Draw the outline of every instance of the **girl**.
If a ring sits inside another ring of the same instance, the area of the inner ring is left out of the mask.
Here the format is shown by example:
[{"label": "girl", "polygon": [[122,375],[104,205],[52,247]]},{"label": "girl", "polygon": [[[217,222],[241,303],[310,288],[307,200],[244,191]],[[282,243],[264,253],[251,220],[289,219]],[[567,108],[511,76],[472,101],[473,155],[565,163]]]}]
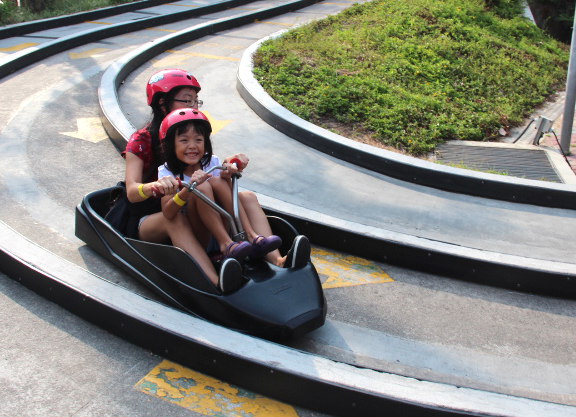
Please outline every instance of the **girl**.
[{"label": "girl", "polygon": [[[182,214],[169,219],[161,213],[160,199],[152,198],[162,195],[174,195],[178,190],[178,182],[171,176],[157,177],[157,167],[163,163],[158,136],[158,131],[163,118],[173,107],[177,108],[183,105],[197,107],[202,104],[197,95],[201,88],[195,77],[182,70],[163,70],[153,75],[148,82],[146,89],[148,104],[152,109],[152,120],[144,127],[132,135],[123,154],[126,161],[125,179],[127,196],[132,205],[130,226],[125,232],[126,236],[147,241],[162,243],[170,242],[190,254],[196,261],[210,280],[222,290],[228,286],[227,282],[241,278],[241,266],[236,262],[231,260],[222,264],[219,276],[204,249],[197,240],[187,217]],[[193,181],[202,181],[202,175],[198,175]]]},{"label": "girl", "polygon": [[[231,176],[239,168],[228,164],[228,168],[221,176],[219,170],[209,175],[203,171],[220,164],[220,160],[212,154],[212,144],[210,138],[211,126],[206,116],[198,110],[189,108],[176,110],[167,115],[160,127],[160,139],[162,143],[166,163],[159,167],[159,176],[170,176],[179,177],[188,182],[194,181],[198,184],[197,188],[211,199],[217,201],[231,212],[232,199],[229,181]],[[172,196],[164,197],[162,202],[163,212],[169,220],[182,211],[182,207],[187,204],[186,212],[200,241],[207,246],[212,235],[215,239],[224,258],[234,258],[241,260],[247,256],[259,258],[271,252],[277,252],[276,258],[281,258],[278,248],[281,244],[281,238],[270,233],[266,237],[255,232],[245,211],[240,204],[240,216],[242,224],[248,238],[253,243],[232,241],[220,215],[203,201],[195,196],[186,188]],[[266,219],[266,227],[270,229]],[[264,217],[262,209],[258,206]]]}]

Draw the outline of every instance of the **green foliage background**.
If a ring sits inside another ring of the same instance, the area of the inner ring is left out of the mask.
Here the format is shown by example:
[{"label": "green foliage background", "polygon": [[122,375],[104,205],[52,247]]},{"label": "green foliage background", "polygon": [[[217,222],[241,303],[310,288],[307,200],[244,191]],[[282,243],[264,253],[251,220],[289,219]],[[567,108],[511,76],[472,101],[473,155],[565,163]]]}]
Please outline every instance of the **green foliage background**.
[{"label": "green foliage background", "polygon": [[34,20],[69,14],[131,2],[135,0],[22,0],[23,7],[17,7],[14,0],[2,0],[2,4],[0,4],[0,25],[6,25],[19,23]]},{"label": "green foliage background", "polygon": [[279,38],[265,42],[254,57],[255,76],[271,96],[281,104],[302,118],[351,137],[369,136],[385,145],[416,155],[432,151],[439,142],[455,139],[480,141],[496,138],[500,128],[519,124],[525,116],[552,93],[564,87],[569,53],[567,46],[553,39],[525,18],[518,15],[517,1],[493,1],[497,7],[491,7],[481,0],[378,0],[349,8],[341,14],[289,31]]}]

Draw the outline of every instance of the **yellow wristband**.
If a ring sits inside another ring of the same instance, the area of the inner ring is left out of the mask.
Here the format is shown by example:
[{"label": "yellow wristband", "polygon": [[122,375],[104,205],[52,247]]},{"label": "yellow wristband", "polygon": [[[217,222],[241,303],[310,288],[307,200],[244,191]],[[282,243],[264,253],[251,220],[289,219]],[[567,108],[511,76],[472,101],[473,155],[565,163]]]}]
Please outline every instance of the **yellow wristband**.
[{"label": "yellow wristband", "polygon": [[140,184],[138,187],[138,192],[141,197],[145,199],[149,198],[149,196],[145,194],[143,190],[144,184]]},{"label": "yellow wristband", "polygon": [[182,199],[181,198],[178,193],[174,195],[173,200],[176,204],[182,207],[183,206],[186,204],[186,201]]}]

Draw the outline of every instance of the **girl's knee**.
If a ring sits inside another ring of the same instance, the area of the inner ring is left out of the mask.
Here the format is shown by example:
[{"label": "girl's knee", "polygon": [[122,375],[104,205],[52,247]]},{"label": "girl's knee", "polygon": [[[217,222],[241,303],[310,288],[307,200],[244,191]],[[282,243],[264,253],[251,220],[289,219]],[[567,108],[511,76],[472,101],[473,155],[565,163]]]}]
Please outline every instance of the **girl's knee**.
[{"label": "girl's knee", "polygon": [[258,200],[256,195],[254,192],[250,191],[243,191],[239,193],[239,197],[242,203],[245,204],[258,204]]},{"label": "girl's knee", "polygon": [[229,184],[226,180],[219,176],[215,177],[210,178],[208,182],[214,187],[229,187]]},{"label": "girl's knee", "polygon": [[186,214],[182,212],[179,212],[172,220],[173,225],[174,225],[179,228],[188,228],[190,227],[190,223],[188,218]]},{"label": "girl's knee", "polygon": [[201,184],[200,184],[195,188],[197,189],[203,193],[207,195],[212,196],[213,192],[212,183],[211,185],[209,181],[206,181]]}]

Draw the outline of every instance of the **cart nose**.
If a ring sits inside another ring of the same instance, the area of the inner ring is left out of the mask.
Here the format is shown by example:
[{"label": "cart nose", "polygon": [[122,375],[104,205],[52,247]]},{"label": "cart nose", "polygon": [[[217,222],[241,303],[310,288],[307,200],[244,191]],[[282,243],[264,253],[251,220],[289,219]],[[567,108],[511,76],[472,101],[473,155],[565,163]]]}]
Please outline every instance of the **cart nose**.
[{"label": "cart nose", "polygon": [[325,322],[326,310],[325,308],[316,308],[291,319],[286,324],[287,333],[289,333],[290,337],[299,337],[322,326]]}]

